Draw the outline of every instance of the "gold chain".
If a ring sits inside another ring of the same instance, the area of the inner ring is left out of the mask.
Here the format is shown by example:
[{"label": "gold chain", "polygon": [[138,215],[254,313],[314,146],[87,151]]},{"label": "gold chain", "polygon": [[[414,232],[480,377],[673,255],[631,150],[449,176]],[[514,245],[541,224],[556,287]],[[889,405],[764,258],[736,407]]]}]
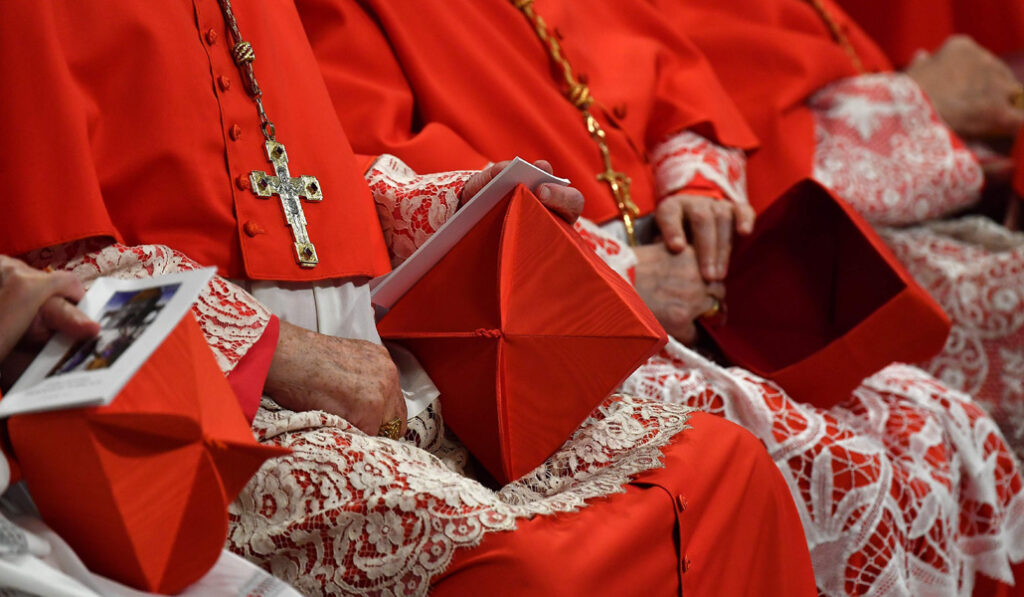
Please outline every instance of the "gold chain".
[{"label": "gold chain", "polygon": [[509,0],[526,17],[544,46],[552,63],[560,69],[565,85],[563,94],[582,114],[586,128],[601,153],[604,169],[596,178],[609,186],[626,229],[628,241],[633,246],[637,245],[633,221],[639,216],[640,210],[631,199],[630,192],[631,179],[624,173],[614,169],[605,131],[589,109],[595,101],[588,86],[580,81],[573,70],[572,65],[564,55],[559,42],[550,32],[545,22],[533,9],[533,0]]},{"label": "gold chain", "polygon": [[817,12],[820,17],[825,23],[829,29],[833,38],[844,50],[848,55],[858,73],[863,74],[867,72],[859,55],[848,37],[832,15],[825,6],[823,0],[806,0]]},{"label": "gold chain", "polygon": [[226,22],[229,27],[234,43],[231,53],[244,81],[247,92],[254,99],[261,123],[261,131],[267,141],[275,141],[275,127],[273,122],[269,120],[264,108],[262,100],[263,93],[256,79],[253,66],[255,55],[252,45],[248,42],[243,40],[231,5],[230,0],[218,0]]}]

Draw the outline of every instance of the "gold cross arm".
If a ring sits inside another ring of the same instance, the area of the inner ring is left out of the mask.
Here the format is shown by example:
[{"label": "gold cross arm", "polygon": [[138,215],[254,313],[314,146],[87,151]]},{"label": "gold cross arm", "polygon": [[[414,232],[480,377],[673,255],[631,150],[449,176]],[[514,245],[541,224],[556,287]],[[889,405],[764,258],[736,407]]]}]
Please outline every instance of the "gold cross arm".
[{"label": "gold cross arm", "polygon": [[274,167],[276,175],[269,175],[261,171],[252,171],[249,176],[253,191],[259,197],[268,198],[278,194],[287,225],[291,228],[294,240],[295,257],[300,266],[306,268],[313,268],[319,263],[315,247],[309,238],[306,227],[307,223],[300,199],[319,203],[323,198],[322,190],[315,176],[305,176],[291,177],[288,168],[288,157],[284,145],[269,139],[265,144],[268,157]]}]

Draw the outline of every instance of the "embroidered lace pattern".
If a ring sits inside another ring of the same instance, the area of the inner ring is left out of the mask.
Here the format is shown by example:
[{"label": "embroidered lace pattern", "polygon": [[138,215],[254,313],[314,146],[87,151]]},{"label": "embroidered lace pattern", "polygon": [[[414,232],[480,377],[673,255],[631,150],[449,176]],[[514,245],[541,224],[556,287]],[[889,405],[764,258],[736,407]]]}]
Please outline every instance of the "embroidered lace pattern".
[{"label": "embroidered lace pattern", "polygon": [[637,259],[635,253],[627,248],[624,244],[601,230],[599,226],[589,220],[581,218],[574,225],[575,230],[586,244],[608,265],[631,284],[635,283]]},{"label": "embroidered lace pattern", "polygon": [[975,157],[942,122],[933,107],[913,80],[900,73],[881,73],[842,79],[823,88],[812,97],[809,104],[814,114],[816,137],[814,177],[842,197],[871,222],[882,225],[906,225],[948,214],[973,203],[978,199],[983,182],[983,173]]},{"label": "embroidered lace pattern", "polygon": [[670,136],[653,150],[651,155],[658,196],[665,197],[684,189],[699,175],[719,188],[727,198],[734,202],[744,204],[748,202],[746,188],[746,162],[743,150],[729,149],[718,145],[700,135],[690,131],[684,131]]},{"label": "embroidered lace pattern", "polygon": [[426,175],[418,175],[395,156],[385,155],[377,160],[365,176],[373,195],[393,266],[397,266],[406,259],[455,213],[460,205],[461,193],[466,182],[474,172],[460,171]]},{"label": "embroidered lace pattern", "polygon": [[[87,284],[98,277],[140,278],[191,270],[202,267],[181,253],[161,245],[128,246],[92,239],[40,250],[21,256],[28,263],[38,268],[49,267],[73,272]],[[230,372],[252,346],[260,339],[272,315],[245,291],[219,277],[214,277],[193,307],[193,312],[222,370],[226,373]]]},{"label": "embroidered lace pattern", "polygon": [[926,222],[970,204],[978,197],[983,175],[973,156],[941,121],[916,84],[903,74],[867,75],[844,80],[822,90],[812,99],[817,131],[815,176],[842,196],[871,221],[881,225],[922,224],[909,228],[879,228],[879,232],[909,272],[941,305],[954,322],[951,334],[942,353],[922,366],[949,386],[973,395],[996,419],[1019,457],[1024,457],[1024,379],[1020,374],[1024,356],[1024,237],[982,218]]},{"label": "embroidered lace pattern", "polygon": [[934,222],[907,229],[879,229],[883,238],[912,275],[940,304],[953,321],[953,328],[942,353],[922,366],[950,386],[957,388],[975,397],[995,418],[1020,458],[1024,459],[1024,306],[1024,234],[1011,232],[984,217],[970,217],[951,221]]},{"label": "embroidered lace pattern", "polygon": [[[1018,467],[995,422],[966,395],[949,388],[919,369],[894,364],[865,381],[846,402],[826,410],[794,401],[773,384],[739,368],[722,368],[670,338],[668,345],[624,382],[621,392],[671,404],[681,404],[724,417],[748,429],[765,444],[792,491],[810,547],[818,587],[823,595],[970,595],[976,570],[998,579],[1012,580],[1009,564],[1024,558],[1024,488]],[[907,246],[918,247],[924,255],[936,252],[927,245],[908,239]],[[618,244],[620,252],[633,252],[612,238],[604,244]],[[1014,246],[1003,237],[1002,247]]]},{"label": "embroidered lace pattern", "polygon": [[970,595],[976,571],[1010,582],[1009,562],[1024,559],[1024,498],[1019,470],[994,422],[967,396],[946,387],[920,370],[904,365],[891,366],[866,381],[847,402],[827,410],[795,402],[774,385],[740,369],[721,369],[671,339],[667,347],[629,378],[621,390],[665,402],[691,406],[719,415],[746,427],[764,442],[793,492],[807,536],[819,591],[824,595]]},{"label": "embroidered lace pattern", "polygon": [[308,594],[425,595],[431,577],[446,569],[456,549],[477,546],[486,532],[512,530],[518,518],[578,510],[590,499],[621,492],[631,476],[661,466],[661,449],[685,427],[691,408],[614,396],[604,402],[554,456],[538,469],[495,492],[460,473],[461,449],[453,439],[440,437],[444,429],[437,404],[411,423],[405,442],[367,436],[338,417],[321,412],[292,413],[265,399],[253,426],[261,442],[292,448],[292,455],[267,462],[230,508],[229,547]]}]

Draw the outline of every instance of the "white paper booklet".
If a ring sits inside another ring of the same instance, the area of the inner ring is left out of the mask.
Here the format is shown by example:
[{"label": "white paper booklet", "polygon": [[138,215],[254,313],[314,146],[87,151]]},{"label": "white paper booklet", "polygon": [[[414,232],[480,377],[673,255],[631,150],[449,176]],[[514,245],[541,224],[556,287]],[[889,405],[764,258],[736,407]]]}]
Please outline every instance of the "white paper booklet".
[{"label": "white paper booklet", "polygon": [[101,332],[94,338],[78,342],[59,334],[51,339],[0,403],[0,418],[23,413],[109,404],[186,314],[215,273],[215,267],[143,279],[98,278],[77,307],[87,315],[101,324]]},{"label": "white paper booklet", "polygon": [[550,183],[566,186],[570,181],[550,174],[517,157],[485,186],[433,235],[409,258],[389,274],[376,278],[370,282],[372,300],[378,320],[413,286],[431,269],[501,200],[520,183],[533,191],[541,184]]}]

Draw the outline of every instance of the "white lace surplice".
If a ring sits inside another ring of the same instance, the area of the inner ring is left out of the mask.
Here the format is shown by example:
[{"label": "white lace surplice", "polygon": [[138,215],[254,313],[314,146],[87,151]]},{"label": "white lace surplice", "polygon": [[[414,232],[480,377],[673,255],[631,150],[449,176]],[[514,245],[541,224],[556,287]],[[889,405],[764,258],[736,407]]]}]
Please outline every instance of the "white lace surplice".
[{"label": "white lace surplice", "polygon": [[895,254],[919,283],[933,295],[953,321],[953,329],[942,353],[922,366],[950,386],[972,395],[994,415],[1020,457],[1024,457],[1024,272],[1024,237],[982,218],[970,217],[941,221],[931,221],[971,205],[978,200],[984,176],[973,155],[942,122],[913,79],[901,74],[885,73],[840,80],[817,93],[809,103],[815,115],[817,141],[814,176],[835,191],[874,224]]}]

